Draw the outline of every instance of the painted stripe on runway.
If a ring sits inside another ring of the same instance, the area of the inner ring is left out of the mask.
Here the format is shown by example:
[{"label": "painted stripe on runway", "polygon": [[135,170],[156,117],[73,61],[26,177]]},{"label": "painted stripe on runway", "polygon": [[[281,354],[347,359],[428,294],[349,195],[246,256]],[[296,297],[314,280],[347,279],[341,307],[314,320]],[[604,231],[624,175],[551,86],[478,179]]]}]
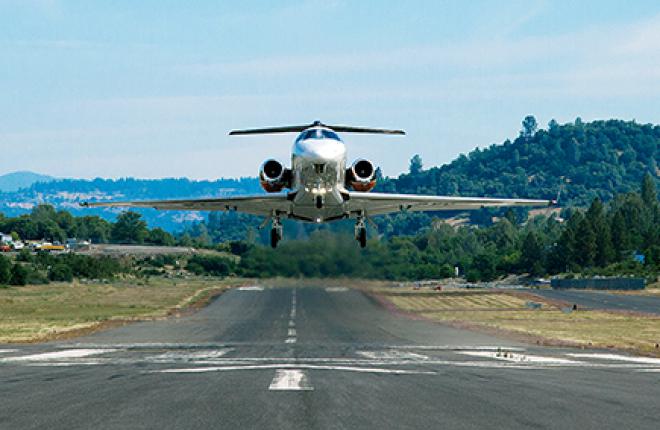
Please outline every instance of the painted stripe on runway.
[{"label": "painted stripe on runway", "polygon": [[290,328],[289,330],[288,328],[288,332],[287,336],[292,337],[296,336],[296,329],[294,328]]},{"label": "painted stripe on runway", "polygon": [[310,384],[307,375],[300,369],[278,369],[269,387],[269,390],[274,391],[310,391],[314,389]]},{"label": "painted stripe on runway", "polygon": [[260,286],[243,286],[238,288],[239,291],[263,291],[264,289],[264,287]]},{"label": "painted stripe on runway", "polygon": [[620,361],[636,363],[660,365],[660,359],[656,358],[646,357],[635,357],[615,354],[603,353],[569,353],[568,356],[579,358],[589,358]]},{"label": "painted stripe on runway", "polygon": [[404,370],[366,367],[341,366],[294,364],[265,364],[262,365],[226,366],[200,367],[194,368],[176,368],[151,371],[146,373],[197,373],[226,371],[249,370],[278,369],[296,369],[319,370],[327,370],[342,371],[364,373],[387,374],[416,375],[434,375],[438,372],[430,371]]},{"label": "painted stripe on runway", "polygon": [[582,364],[581,362],[562,358],[542,356],[531,355],[507,352],[506,353],[489,351],[459,351],[458,353],[460,354],[478,357],[490,358],[504,361],[520,363],[549,364]]},{"label": "painted stripe on runway", "polygon": [[5,353],[10,353],[18,351],[19,350],[13,349],[0,349],[0,354]]},{"label": "painted stripe on runway", "polygon": [[0,361],[7,362],[34,361],[39,361],[62,360],[74,358],[80,358],[114,352],[118,349],[71,349],[69,350],[57,351],[44,353],[34,354],[24,356],[12,357],[7,357],[0,360]]},{"label": "painted stripe on runway", "polygon": [[289,327],[295,327],[295,321],[291,320],[289,322]]},{"label": "painted stripe on runway", "polygon": [[637,369],[637,372],[644,373],[660,373],[660,368],[651,368],[647,369]]},{"label": "painted stripe on runway", "polygon": [[213,360],[221,357],[234,349],[232,348],[226,348],[228,349],[185,352],[187,351],[174,351],[152,356],[145,357],[145,361],[160,362],[187,361]]},{"label": "painted stripe on runway", "polygon": [[372,359],[387,360],[416,360],[420,361],[429,359],[429,357],[425,355],[415,353],[406,351],[388,350],[390,351],[357,351],[356,354],[366,358]]},{"label": "painted stripe on runway", "polygon": [[327,292],[344,292],[348,291],[348,288],[346,287],[329,287],[325,288],[326,293]]},{"label": "painted stripe on runway", "polygon": [[290,337],[285,340],[286,345],[287,344],[295,344],[297,342],[297,338],[295,337]]}]

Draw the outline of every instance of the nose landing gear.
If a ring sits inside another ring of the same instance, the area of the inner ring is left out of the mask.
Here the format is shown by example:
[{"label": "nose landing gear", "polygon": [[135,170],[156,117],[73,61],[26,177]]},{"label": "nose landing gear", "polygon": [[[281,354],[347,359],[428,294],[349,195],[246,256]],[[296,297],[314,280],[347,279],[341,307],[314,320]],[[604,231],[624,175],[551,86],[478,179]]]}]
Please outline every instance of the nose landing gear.
[{"label": "nose landing gear", "polygon": [[361,216],[357,218],[357,222],[355,228],[355,237],[359,244],[361,248],[365,248],[367,243],[367,232],[366,225],[364,217]]},{"label": "nose landing gear", "polygon": [[273,217],[272,222],[272,227],[270,233],[270,242],[272,248],[276,248],[278,243],[283,237],[283,228],[281,223],[279,217]]}]

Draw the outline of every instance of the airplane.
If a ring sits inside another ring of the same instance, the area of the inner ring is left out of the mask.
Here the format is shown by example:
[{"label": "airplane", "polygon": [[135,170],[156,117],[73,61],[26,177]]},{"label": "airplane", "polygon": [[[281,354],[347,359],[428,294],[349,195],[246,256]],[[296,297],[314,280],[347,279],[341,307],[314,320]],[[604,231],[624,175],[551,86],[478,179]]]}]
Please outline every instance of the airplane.
[{"label": "airplane", "polygon": [[372,216],[401,212],[457,210],[469,210],[491,207],[521,206],[530,207],[552,206],[557,202],[550,200],[511,199],[479,197],[465,197],[375,193],[370,192],[376,185],[376,168],[371,161],[361,157],[348,166],[346,146],[337,133],[360,133],[394,135],[405,135],[405,131],[338,125],[327,125],[317,120],[313,124],[230,131],[229,136],[282,133],[299,133],[293,144],[290,168],[273,158],[265,160],[259,170],[260,185],[268,193],[263,195],[179,200],[165,200],[110,202],[82,202],[83,207],[131,207],[173,210],[232,211],[267,217],[261,227],[271,223],[270,244],[274,249],[283,236],[282,219],[291,219],[314,223],[321,223],[347,219],[355,219],[355,238],[363,249],[367,243],[367,222]]}]

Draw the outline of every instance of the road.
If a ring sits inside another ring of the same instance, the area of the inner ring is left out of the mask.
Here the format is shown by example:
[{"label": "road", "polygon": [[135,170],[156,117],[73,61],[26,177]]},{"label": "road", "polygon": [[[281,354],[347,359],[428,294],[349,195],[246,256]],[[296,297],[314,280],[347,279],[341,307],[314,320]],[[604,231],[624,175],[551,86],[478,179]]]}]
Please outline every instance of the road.
[{"label": "road", "polygon": [[660,391],[660,360],[596,351],[537,347],[395,315],[361,292],[339,288],[252,288],[229,291],[203,310],[189,316],[129,325],[72,341],[32,345],[0,345],[0,429],[269,429],[388,429],[579,428],[584,429],[657,428]]},{"label": "road", "polygon": [[660,296],[652,296],[613,294],[599,291],[563,290],[536,290],[532,293],[549,299],[563,301],[569,303],[576,304],[580,307],[591,309],[607,310],[628,311],[648,313],[660,314]]}]

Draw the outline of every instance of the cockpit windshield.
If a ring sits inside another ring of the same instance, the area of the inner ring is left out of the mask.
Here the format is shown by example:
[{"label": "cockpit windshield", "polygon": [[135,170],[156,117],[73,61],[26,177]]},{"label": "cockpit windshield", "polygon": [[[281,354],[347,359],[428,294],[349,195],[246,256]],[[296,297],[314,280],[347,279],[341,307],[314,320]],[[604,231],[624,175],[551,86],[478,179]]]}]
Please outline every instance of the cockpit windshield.
[{"label": "cockpit windshield", "polygon": [[310,129],[301,133],[297,139],[298,141],[310,139],[331,139],[339,141],[340,139],[338,135],[332,131],[324,129]]}]

